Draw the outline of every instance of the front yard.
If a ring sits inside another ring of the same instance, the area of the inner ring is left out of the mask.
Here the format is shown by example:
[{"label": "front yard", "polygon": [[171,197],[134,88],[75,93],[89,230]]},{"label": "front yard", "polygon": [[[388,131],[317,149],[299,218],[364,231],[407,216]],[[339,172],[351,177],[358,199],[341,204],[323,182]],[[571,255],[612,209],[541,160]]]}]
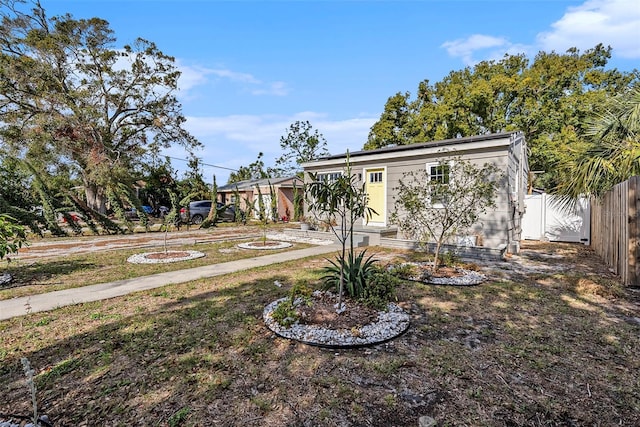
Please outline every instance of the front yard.
[{"label": "front yard", "polygon": [[[488,272],[491,280],[477,287],[430,286],[407,282],[399,290],[400,304],[413,316],[409,332],[386,344],[353,350],[326,350],[275,337],[261,322],[263,306],[285,295],[296,280],[319,280],[324,258],[304,260],[135,294],[106,301],[74,306],[0,322],[0,382],[2,389],[0,413],[30,414],[30,399],[19,358],[27,357],[35,369],[41,410],[58,426],[134,425],[139,426],[417,426],[419,416],[430,415],[441,425],[495,426],[636,425],[640,406],[640,316],[638,292],[623,289],[605,275],[595,255],[580,245],[547,244],[533,248],[540,259],[566,264],[571,267],[510,276],[498,268]],[[385,259],[401,255],[382,250]]]},{"label": "front yard", "polygon": [[[0,272],[12,274],[15,279],[12,284],[0,287],[0,300],[32,295],[149,275],[254,257],[266,254],[238,248],[238,243],[259,240],[260,230],[256,227],[245,227],[238,231],[225,233],[225,229],[216,230],[216,234],[202,234],[190,239],[190,244],[179,244],[173,243],[167,246],[168,251],[194,250],[204,253],[206,257],[182,262],[161,264],[133,264],[126,261],[132,255],[153,252],[164,252],[162,245],[135,247],[125,241],[122,245],[128,245],[114,250],[96,250],[95,243],[74,245],[81,251],[74,251],[67,245],[53,243],[43,248],[30,248],[34,253],[43,252],[49,256],[42,258],[36,257],[10,262],[0,260]],[[297,243],[291,247],[284,249],[270,250],[269,254],[309,247],[309,244]],[[162,241],[162,233],[149,234]],[[252,239],[237,239],[235,238],[254,234]],[[111,244],[121,237],[112,235]]]}]

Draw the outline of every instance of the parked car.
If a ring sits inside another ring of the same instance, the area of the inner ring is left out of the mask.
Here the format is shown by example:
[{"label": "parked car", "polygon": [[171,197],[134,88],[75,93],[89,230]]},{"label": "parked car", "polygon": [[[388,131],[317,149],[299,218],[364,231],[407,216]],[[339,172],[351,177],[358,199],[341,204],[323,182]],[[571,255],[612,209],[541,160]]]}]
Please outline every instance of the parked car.
[{"label": "parked car", "polygon": [[[180,217],[183,222],[190,222],[197,225],[202,223],[205,218],[209,215],[212,203],[210,200],[205,200],[201,201],[194,201],[189,204],[189,210],[190,220],[188,220],[186,207],[180,210]],[[216,206],[218,211],[218,216],[221,221],[235,221],[235,210],[233,206],[224,205],[223,203],[217,202]]]}]

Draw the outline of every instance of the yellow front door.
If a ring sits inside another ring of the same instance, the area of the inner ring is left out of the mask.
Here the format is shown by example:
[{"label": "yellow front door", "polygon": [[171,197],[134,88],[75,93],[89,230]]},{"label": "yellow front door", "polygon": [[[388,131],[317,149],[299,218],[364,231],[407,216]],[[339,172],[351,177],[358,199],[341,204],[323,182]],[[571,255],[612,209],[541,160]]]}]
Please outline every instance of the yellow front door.
[{"label": "yellow front door", "polygon": [[384,168],[377,168],[373,169],[368,169],[365,171],[366,181],[366,190],[368,198],[368,206],[377,212],[369,217],[369,224],[374,223],[374,225],[384,225],[386,219],[385,186],[385,181],[386,181]]}]

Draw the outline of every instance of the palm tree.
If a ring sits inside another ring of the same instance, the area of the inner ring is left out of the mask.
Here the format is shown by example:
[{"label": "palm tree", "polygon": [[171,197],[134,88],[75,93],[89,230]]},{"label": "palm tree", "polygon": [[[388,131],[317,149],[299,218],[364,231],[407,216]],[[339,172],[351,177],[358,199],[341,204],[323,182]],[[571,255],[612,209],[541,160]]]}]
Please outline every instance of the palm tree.
[{"label": "palm tree", "polygon": [[598,197],[618,183],[636,175],[640,175],[640,87],[636,87],[630,91],[613,99],[608,109],[601,115],[592,120],[587,133],[588,143],[587,147],[572,160],[565,163],[562,167],[566,176],[554,191],[563,198],[566,203],[571,204],[580,196],[594,196]]}]

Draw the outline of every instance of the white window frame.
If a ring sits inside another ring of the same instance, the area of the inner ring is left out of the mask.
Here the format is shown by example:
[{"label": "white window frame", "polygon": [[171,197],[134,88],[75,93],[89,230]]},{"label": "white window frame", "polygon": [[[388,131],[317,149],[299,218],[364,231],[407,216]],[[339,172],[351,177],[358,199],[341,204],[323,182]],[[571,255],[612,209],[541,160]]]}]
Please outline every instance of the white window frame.
[{"label": "white window frame", "polygon": [[[343,175],[343,171],[328,171],[324,172],[317,172],[316,177],[316,181],[319,182],[324,182],[328,184],[332,184],[331,183],[336,181],[338,177],[342,176]],[[322,179],[327,176],[327,179]]]},{"label": "white window frame", "polygon": [[[454,182],[454,178],[451,173],[453,169],[454,165],[454,161],[452,160],[447,161],[439,162],[438,161],[426,163],[425,168],[426,174],[429,180],[432,180],[431,170],[432,168],[444,165],[448,165],[449,169],[448,184],[449,185]],[[444,204],[436,201],[437,202],[432,203],[433,207],[438,208],[444,208]]]}]

